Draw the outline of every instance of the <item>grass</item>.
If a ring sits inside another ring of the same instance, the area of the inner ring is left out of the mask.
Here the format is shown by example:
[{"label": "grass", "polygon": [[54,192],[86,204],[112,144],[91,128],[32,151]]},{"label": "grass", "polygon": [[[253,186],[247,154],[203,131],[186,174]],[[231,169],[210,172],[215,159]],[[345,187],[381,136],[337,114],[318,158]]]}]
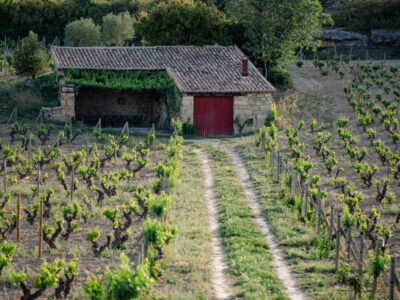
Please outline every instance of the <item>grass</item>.
[{"label": "grass", "polygon": [[214,174],[215,190],[218,208],[220,212],[219,221],[221,225],[221,233],[228,258],[228,265],[239,289],[239,293],[235,297],[249,299],[286,299],[281,286],[271,265],[271,257],[268,246],[263,235],[256,226],[254,222],[254,217],[244,198],[244,193],[238,181],[238,176],[227,153],[217,148],[209,146],[205,148],[211,159]]},{"label": "grass", "polygon": [[245,161],[254,185],[264,210],[265,216],[269,224],[279,243],[283,248],[284,257],[290,265],[293,273],[297,279],[300,286],[311,299],[349,299],[351,291],[349,287],[341,284],[337,281],[338,276],[335,273],[333,258],[333,251],[331,251],[328,259],[321,259],[319,253],[317,236],[313,227],[303,224],[299,219],[298,212],[290,209],[285,205],[284,201],[280,201],[278,196],[280,185],[275,183],[262,158],[261,153],[257,153],[253,144],[247,140],[243,140],[243,142],[239,145],[239,149]]},{"label": "grass", "polygon": [[198,196],[202,194],[203,179],[199,160],[195,153],[193,153],[189,147],[185,148],[181,178],[178,184],[173,191],[173,197],[175,204],[169,212],[168,218],[170,223],[176,225],[179,232],[177,238],[168,248],[166,253],[165,264],[166,268],[160,281],[154,292],[160,299],[209,299],[212,289],[210,281],[211,276],[210,263],[211,265],[210,248],[210,234],[207,219],[208,214],[205,205],[205,197]]}]

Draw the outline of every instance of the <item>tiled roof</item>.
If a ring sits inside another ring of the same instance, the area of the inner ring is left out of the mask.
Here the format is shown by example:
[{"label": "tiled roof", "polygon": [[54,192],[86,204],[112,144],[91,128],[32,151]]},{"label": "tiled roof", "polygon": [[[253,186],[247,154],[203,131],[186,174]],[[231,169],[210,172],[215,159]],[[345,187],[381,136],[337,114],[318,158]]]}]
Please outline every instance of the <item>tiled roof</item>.
[{"label": "tiled roof", "polygon": [[51,50],[57,70],[74,69],[85,69],[130,70],[135,71],[146,70],[150,71],[165,70],[173,77],[178,88],[185,93],[236,93],[259,92],[273,92],[274,88],[261,74],[249,60],[248,67],[248,76],[242,76],[242,60],[245,56],[238,47],[234,46],[225,47],[219,46],[156,46],[154,47],[52,47]]}]

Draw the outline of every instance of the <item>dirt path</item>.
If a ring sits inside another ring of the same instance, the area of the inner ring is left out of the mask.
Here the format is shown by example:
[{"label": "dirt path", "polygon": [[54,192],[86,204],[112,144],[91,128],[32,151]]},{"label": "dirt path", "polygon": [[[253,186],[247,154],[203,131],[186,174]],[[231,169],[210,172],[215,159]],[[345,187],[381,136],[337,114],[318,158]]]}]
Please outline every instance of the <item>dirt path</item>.
[{"label": "dirt path", "polygon": [[214,181],[208,158],[202,151],[196,149],[195,152],[201,160],[203,176],[205,180],[204,193],[205,198],[209,215],[208,220],[211,233],[212,263],[212,268],[211,281],[214,288],[216,299],[228,299],[232,298],[233,285],[230,279],[226,275],[227,268],[225,254],[223,248],[222,240],[219,231],[220,227],[218,221],[218,211],[214,191]]},{"label": "dirt path", "polygon": [[289,267],[284,260],[277,243],[276,243],[267,223],[264,218],[261,207],[258,202],[257,197],[248,172],[240,155],[232,148],[227,148],[227,152],[232,159],[233,164],[237,169],[239,180],[245,193],[246,200],[254,215],[256,223],[265,237],[266,241],[270,248],[270,252],[273,259],[272,263],[278,277],[285,289],[286,295],[290,298],[296,300],[302,300],[307,298],[297,286],[297,282],[292,275]]}]

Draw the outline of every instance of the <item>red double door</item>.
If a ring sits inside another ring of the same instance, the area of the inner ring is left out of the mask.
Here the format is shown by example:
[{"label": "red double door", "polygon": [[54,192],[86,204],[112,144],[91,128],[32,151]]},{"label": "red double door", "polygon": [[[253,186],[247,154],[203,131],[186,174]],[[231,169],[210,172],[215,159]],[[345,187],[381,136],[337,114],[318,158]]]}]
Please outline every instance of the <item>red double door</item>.
[{"label": "red double door", "polygon": [[233,97],[194,97],[194,123],[197,129],[197,136],[204,137],[220,135],[233,135]]}]

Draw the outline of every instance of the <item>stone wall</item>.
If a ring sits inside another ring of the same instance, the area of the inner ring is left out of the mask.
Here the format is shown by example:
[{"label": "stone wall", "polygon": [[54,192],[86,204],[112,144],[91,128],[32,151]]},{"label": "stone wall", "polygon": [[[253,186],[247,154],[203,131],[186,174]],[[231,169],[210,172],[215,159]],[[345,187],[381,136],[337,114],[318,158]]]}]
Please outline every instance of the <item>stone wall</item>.
[{"label": "stone wall", "polygon": [[69,84],[60,84],[59,91],[60,107],[46,108],[45,106],[43,109],[44,117],[49,120],[58,121],[67,121],[70,116],[75,117],[75,85]]},{"label": "stone wall", "polygon": [[[248,119],[250,119],[250,125],[245,127],[241,133],[249,132],[253,131],[255,128],[260,129],[264,124],[265,119],[271,111],[272,93],[253,93],[255,94],[250,94],[238,96],[234,96],[234,117],[239,117],[240,121],[243,122]],[[239,132],[238,126],[234,125],[234,134],[240,133]]]},{"label": "stone wall", "polygon": [[180,117],[183,122],[187,122],[189,119],[189,123],[193,123],[194,115],[194,97],[189,95],[184,94],[182,98],[181,113]]}]

